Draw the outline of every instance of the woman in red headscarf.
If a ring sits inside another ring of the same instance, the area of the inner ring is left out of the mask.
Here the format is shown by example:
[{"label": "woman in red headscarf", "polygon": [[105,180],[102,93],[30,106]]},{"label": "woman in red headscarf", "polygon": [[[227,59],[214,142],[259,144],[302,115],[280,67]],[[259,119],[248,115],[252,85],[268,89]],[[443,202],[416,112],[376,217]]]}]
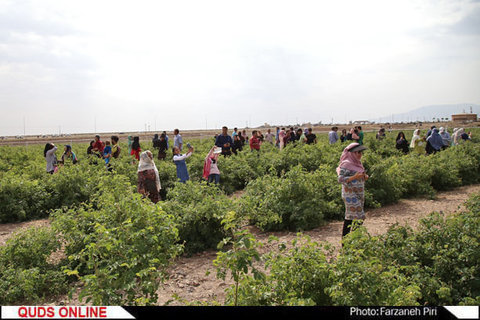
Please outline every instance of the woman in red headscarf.
[{"label": "woman in red headscarf", "polygon": [[337,168],[338,182],[342,184],[342,198],[345,204],[345,218],[342,237],[346,235],[352,230],[352,225],[354,221],[361,224],[365,218],[364,205],[364,185],[368,177],[362,164],[361,160],[363,151],[368,148],[358,143],[350,143],[344,150],[341,156],[339,164]]}]

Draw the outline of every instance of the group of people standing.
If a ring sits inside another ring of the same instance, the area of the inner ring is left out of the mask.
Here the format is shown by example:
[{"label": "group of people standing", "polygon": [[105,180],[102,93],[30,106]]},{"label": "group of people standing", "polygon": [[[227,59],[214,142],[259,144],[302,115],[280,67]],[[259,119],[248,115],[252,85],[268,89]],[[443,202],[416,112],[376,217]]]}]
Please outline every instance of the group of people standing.
[{"label": "group of people standing", "polygon": [[411,151],[421,154],[432,154],[440,151],[452,146],[455,146],[465,141],[471,140],[471,133],[467,134],[463,128],[455,128],[451,136],[448,131],[444,127],[436,128],[436,126],[432,126],[428,131],[425,136],[421,136],[421,130],[417,128],[414,132],[410,144],[408,142],[403,132],[401,132],[397,135],[396,144],[396,148],[403,151],[405,154]]},{"label": "group of people standing", "polygon": [[[342,235],[347,235],[355,225],[361,224],[365,218],[364,203],[364,193],[365,183],[369,177],[364,168],[361,161],[363,153],[367,149],[363,144],[364,134],[361,127],[357,126],[349,130],[343,129],[342,134],[338,136],[338,127],[333,127],[328,134],[329,143],[334,144],[338,142],[350,142],[343,150],[337,169],[338,182],[342,185],[342,196],[345,206],[345,217]],[[296,142],[312,144],[317,142],[317,138],[310,127],[304,130],[291,128],[287,130],[277,127],[275,136],[269,128],[265,136],[259,130],[253,130],[251,137],[247,136],[245,131],[239,132],[236,127],[230,137],[226,125],[220,135],[215,136],[215,142],[204,159],[203,178],[209,183],[219,184],[220,180],[220,171],[218,167],[219,155],[226,157],[241,151],[247,142],[252,151],[259,151],[262,144],[268,142],[282,150],[287,144]],[[396,139],[396,148],[406,153],[413,151],[424,154],[430,154],[471,139],[471,133],[466,133],[463,128],[455,128],[451,136],[445,128],[437,128],[433,125],[424,137],[420,135],[420,129],[415,129],[410,144],[407,140],[403,132],[399,132]],[[137,170],[138,180],[137,191],[155,203],[161,199],[160,195],[161,187],[159,173],[154,161],[154,154],[149,150],[142,152],[139,137],[128,136],[128,153],[139,161]],[[108,169],[112,158],[118,158],[120,154],[119,140],[118,136],[112,136],[110,141],[102,142],[98,134],[88,147],[87,154],[103,159]],[[178,180],[184,183],[189,180],[189,176],[186,161],[194,153],[194,148],[187,143],[187,153],[182,153],[184,146],[179,130],[174,129],[173,161],[176,166]],[[57,147],[52,143],[47,143],[44,152],[47,164],[47,172],[52,174],[57,171],[58,165],[70,161],[76,164],[79,160],[70,145],[65,145],[63,154],[59,162],[55,154]],[[158,150],[157,158],[165,161],[169,147],[169,138],[165,131],[161,135],[156,134],[152,140],[153,148]],[[385,129],[381,128],[375,136],[379,140],[386,138]]]},{"label": "group of people standing", "polygon": [[96,135],[94,140],[91,141],[89,146],[87,149],[87,154],[95,157],[103,159],[107,168],[111,171],[111,158],[118,158],[120,154],[119,138],[118,136],[111,136],[111,140],[101,141],[100,135]]},{"label": "group of people standing", "polygon": [[56,145],[52,143],[46,143],[44,150],[44,156],[46,160],[46,169],[47,173],[52,174],[58,171],[58,165],[63,165],[66,161],[70,161],[74,164],[78,163],[78,159],[76,155],[73,151],[71,145],[64,145],[64,151],[59,161],[55,153],[59,149]]},{"label": "group of people standing", "polygon": [[317,144],[317,136],[313,132],[313,128],[306,128],[303,130],[300,128],[296,128],[290,127],[288,131],[284,128],[277,127],[276,142],[276,146],[281,150],[290,143],[294,143]]},{"label": "group of people standing", "polygon": [[267,129],[267,133],[265,135],[259,130],[253,130],[252,134],[249,138],[245,130],[241,132],[235,127],[231,136],[228,132],[228,127],[224,126],[221,134],[215,136],[215,146],[222,148],[221,155],[228,156],[233,154],[237,154],[238,151],[242,151],[246,144],[248,144],[251,151],[259,151],[263,143],[269,143],[276,146],[277,148],[282,149],[288,144],[297,142],[309,144],[317,143],[317,137],[313,132],[312,128],[305,129],[289,127],[289,129],[277,127],[276,130],[276,134],[273,134],[271,129]]},{"label": "group of people standing", "polygon": [[338,134],[339,127],[334,126],[328,134],[328,139],[330,144],[335,144],[337,141],[354,143],[358,143],[363,146],[364,137],[364,133],[361,126],[356,126],[352,128],[347,132],[347,129],[342,129],[340,136]]}]

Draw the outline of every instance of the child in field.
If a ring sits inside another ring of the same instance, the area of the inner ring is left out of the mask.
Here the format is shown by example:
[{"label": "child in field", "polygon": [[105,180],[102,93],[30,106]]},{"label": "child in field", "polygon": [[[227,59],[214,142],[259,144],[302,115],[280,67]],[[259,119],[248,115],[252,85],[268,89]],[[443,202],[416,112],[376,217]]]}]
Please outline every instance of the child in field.
[{"label": "child in field", "polygon": [[259,151],[260,151],[260,148],[261,142],[258,136],[258,134],[256,130],[252,131],[252,136],[250,139],[250,143],[249,141],[251,151],[253,152],[254,150]]},{"label": "child in field", "polygon": [[[217,146],[213,146],[210,151],[207,155],[204,162],[204,169],[203,176],[208,182],[209,183],[213,182],[217,185],[220,181],[220,172],[217,165],[219,156],[219,152],[215,153],[216,147]],[[238,141],[238,133],[235,137]]]},{"label": "child in field", "polygon": [[140,146],[139,138],[140,137],[136,136],[134,138],[133,136],[133,141],[132,145],[131,152],[130,154],[135,156],[136,160],[140,160],[141,147]]},{"label": "child in field", "polygon": [[193,151],[193,147],[189,146],[189,150],[186,154],[182,154],[179,152],[181,152],[179,147],[174,147],[173,150],[173,155],[174,153],[173,160],[177,169],[177,178],[178,178],[180,182],[185,183],[189,178],[186,162],[185,160],[192,155]]},{"label": "child in field", "polygon": [[75,164],[79,161],[78,160],[75,154],[72,150],[72,147],[69,145],[65,145],[64,149],[64,153],[62,155],[61,159],[61,163],[64,164],[66,159],[71,159],[73,164]]},{"label": "child in field", "polygon": [[110,141],[105,141],[105,146],[103,152],[103,157],[107,166],[109,165],[110,159],[112,156],[112,148],[110,144]]}]

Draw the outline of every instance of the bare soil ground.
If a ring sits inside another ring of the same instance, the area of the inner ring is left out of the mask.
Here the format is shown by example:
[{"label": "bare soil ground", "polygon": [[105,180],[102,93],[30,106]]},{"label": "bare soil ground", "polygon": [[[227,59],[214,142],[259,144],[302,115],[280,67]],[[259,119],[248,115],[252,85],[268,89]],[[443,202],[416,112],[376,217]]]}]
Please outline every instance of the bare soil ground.
[{"label": "bare soil ground", "polygon": [[[163,305],[172,299],[173,294],[179,296],[182,300],[170,302],[173,305],[178,305],[188,301],[215,301],[223,303],[225,296],[225,288],[232,284],[231,280],[226,282],[216,279],[216,272],[212,262],[216,257],[215,251],[208,251],[189,258],[184,257],[179,259],[175,265],[169,270],[171,277],[164,285],[159,292],[159,305]],[[480,185],[472,185],[463,187],[450,191],[438,193],[435,200],[418,198],[401,200],[395,204],[367,211],[364,224],[371,235],[378,235],[384,233],[393,224],[406,225],[416,229],[420,219],[435,211],[450,214],[461,211],[464,203],[472,193],[480,192]],[[344,221],[333,221],[324,226],[303,233],[311,237],[313,241],[321,242],[326,241],[333,245],[338,251],[341,247],[341,235]],[[258,240],[266,244],[270,235],[275,235],[281,242],[290,243],[298,235],[294,232],[284,232],[272,233],[262,232],[254,227],[248,227]],[[275,250],[275,244],[263,246],[262,251]]]},{"label": "bare soil ground", "polygon": [[[216,278],[216,271],[212,263],[216,256],[216,252],[212,250],[197,254],[191,257],[181,257],[169,268],[168,272],[170,277],[159,290],[159,296],[158,305],[182,305],[187,303],[200,302],[214,302],[223,303],[225,296],[225,289],[233,282],[228,278],[226,282]],[[364,224],[371,235],[383,234],[393,224],[407,225],[416,228],[421,218],[434,211],[452,214],[461,211],[464,203],[472,193],[480,193],[480,185],[472,185],[458,188],[454,190],[438,193],[435,200],[419,198],[409,199],[402,199],[398,203],[380,208],[367,211],[367,217]],[[338,250],[341,246],[341,236],[343,221],[333,221],[323,226],[303,233],[318,242],[327,241]],[[6,224],[0,225],[0,245],[6,244],[5,242],[13,233],[21,228],[36,227],[44,226],[50,224],[48,219],[27,222]],[[282,232],[272,233],[262,232],[254,227],[249,227],[250,231],[255,235],[257,239],[265,244],[261,251],[275,250],[275,244],[267,244],[270,235],[275,235],[282,242],[290,243],[297,235],[293,232]],[[49,303],[58,304],[79,304],[79,301],[70,301],[65,297],[59,297]],[[239,193],[234,196],[241,196]]]},{"label": "bare soil ground", "polygon": [[[78,133],[62,136],[58,136],[28,135],[24,137],[0,137],[0,145],[23,146],[38,144],[43,144],[50,142],[59,144],[70,143],[87,143],[94,139],[95,133]],[[388,130],[405,130],[413,132],[417,128],[428,130],[432,125],[441,126],[445,126],[449,128],[453,128],[458,126],[471,127],[480,127],[480,122],[465,124],[458,122],[451,122],[434,123],[426,122],[421,124],[415,123],[395,123],[361,124],[364,132],[372,131],[376,132],[382,127]],[[128,135],[139,136],[141,141],[151,141],[155,133],[160,133],[164,130],[157,131],[125,132],[98,133],[101,137],[103,141],[109,139],[113,135],[118,135],[121,141],[126,141]],[[213,138],[215,134],[221,133],[221,129],[195,130],[183,130],[180,127],[180,134],[185,138]],[[313,125],[313,131],[317,133],[328,133],[333,125]],[[254,129],[259,130],[264,133],[270,128],[274,133],[276,127],[270,127],[246,128],[237,128],[241,131],[245,130],[249,133]],[[339,129],[339,133],[343,129],[350,129],[358,124],[335,124]],[[312,127],[312,124],[303,124],[299,127],[304,128]],[[173,137],[173,131],[166,131],[169,136]],[[289,125],[280,127],[291,127]],[[233,128],[229,128],[230,133]],[[295,127],[298,125],[291,125]]]}]

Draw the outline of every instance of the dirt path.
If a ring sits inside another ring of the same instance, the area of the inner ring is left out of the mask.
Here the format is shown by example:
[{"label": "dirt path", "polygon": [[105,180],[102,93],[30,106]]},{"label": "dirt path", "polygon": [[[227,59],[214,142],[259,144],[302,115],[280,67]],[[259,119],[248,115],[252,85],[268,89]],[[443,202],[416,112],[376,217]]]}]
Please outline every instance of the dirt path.
[{"label": "dirt path", "polygon": [[[226,282],[216,279],[216,271],[212,263],[216,256],[216,252],[212,250],[197,254],[192,257],[180,257],[169,270],[170,279],[166,281],[159,291],[159,305],[164,305],[168,303],[172,305],[181,305],[187,303],[213,301],[223,304],[225,296],[225,289],[233,282],[227,278]],[[451,214],[462,210],[463,204],[471,194],[480,192],[480,185],[472,185],[458,188],[452,191],[440,192],[435,200],[423,199],[404,199],[395,204],[367,211],[367,217],[364,224],[372,235],[383,234],[392,224],[408,225],[414,228],[418,226],[418,221],[423,217],[434,211],[441,211],[447,214]],[[343,221],[333,221],[324,226],[303,233],[310,236],[315,241],[327,241],[339,249],[343,224]],[[7,239],[17,230],[34,226],[44,226],[49,224],[48,218],[24,223],[0,224],[0,245],[4,244]],[[267,245],[268,237],[273,234],[282,242],[291,242],[296,236],[296,232],[284,232],[270,233],[262,232],[254,227],[249,227],[250,231],[255,235],[257,239],[265,244],[261,251],[274,250],[274,245]],[[79,304],[59,297],[54,304]],[[174,295],[178,296],[180,300],[172,298]]]},{"label": "dirt path", "polygon": [[[171,278],[159,292],[159,305],[163,305],[172,299],[172,295],[177,295],[185,302],[216,301],[222,304],[225,297],[224,291],[232,283],[229,279],[226,283],[216,278],[216,272],[212,263],[216,256],[215,251],[208,251],[189,258],[181,258],[169,271]],[[480,185],[474,185],[462,187],[451,191],[438,193],[436,200],[422,199],[404,199],[395,204],[367,211],[367,217],[364,224],[371,235],[383,234],[388,228],[396,223],[416,228],[420,219],[434,211],[441,211],[447,214],[451,214],[462,210],[463,204],[472,193],[480,192]],[[327,241],[339,249],[341,245],[341,235],[344,221],[333,221],[326,225],[304,233],[310,236],[316,242]],[[262,232],[253,227],[249,228],[258,240],[266,244],[270,235],[275,235],[283,242],[291,242],[296,236],[296,232],[288,232],[270,233]],[[273,246],[264,246],[262,251],[273,250]],[[170,305],[180,305],[183,301],[172,301]],[[210,271],[209,275],[205,274]]]},{"label": "dirt path", "polygon": [[32,227],[39,228],[39,227],[48,226],[50,222],[48,219],[40,219],[38,220],[34,220],[26,222],[16,223],[12,223],[0,224],[0,246],[3,246],[8,238],[14,234],[15,232]]}]

